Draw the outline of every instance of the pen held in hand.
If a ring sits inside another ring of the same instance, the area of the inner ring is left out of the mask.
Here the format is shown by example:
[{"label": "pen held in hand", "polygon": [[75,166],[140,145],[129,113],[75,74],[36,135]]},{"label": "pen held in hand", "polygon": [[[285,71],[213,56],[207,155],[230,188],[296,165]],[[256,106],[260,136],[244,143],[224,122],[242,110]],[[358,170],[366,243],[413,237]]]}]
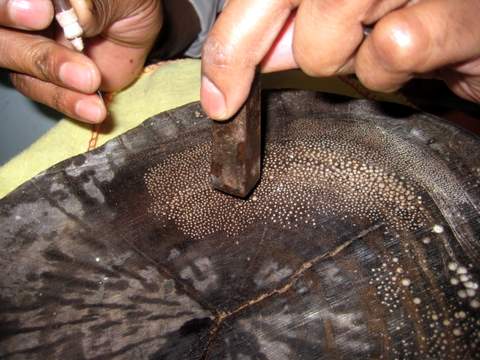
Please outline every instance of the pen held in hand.
[{"label": "pen held in hand", "polygon": [[[84,44],[82,36],[84,32],[79,22],[78,16],[75,10],[72,6],[69,0],[54,0],[55,16],[58,23],[62,29],[64,34],[65,38],[70,41],[75,50],[79,52],[83,52],[84,48]],[[102,92],[98,89],[97,94],[103,102]]]},{"label": "pen held in hand", "polygon": [[83,29],[79,23],[79,20],[77,15],[69,0],[53,0],[56,17],[55,15],[57,21],[63,30],[66,39],[70,41],[73,46],[77,51],[82,52],[84,49],[84,45],[82,37],[83,33]]}]

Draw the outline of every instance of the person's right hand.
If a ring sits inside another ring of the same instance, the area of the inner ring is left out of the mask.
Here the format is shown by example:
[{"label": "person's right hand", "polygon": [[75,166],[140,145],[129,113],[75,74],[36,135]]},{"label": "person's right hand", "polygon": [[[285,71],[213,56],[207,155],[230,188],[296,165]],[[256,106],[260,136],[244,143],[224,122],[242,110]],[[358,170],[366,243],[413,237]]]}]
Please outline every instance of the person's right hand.
[{"label": "person's right hand", "polygon": [[52,0],[0,0],[0,68],[10,69],[12,83],[20,92],[34,100],[56,109],[72,118],[91,123],[102,122],[106,116],[105,104],[94,94],[99,88],[105,91],[116,91],[128,85],[140,74],[146,58],[162,26],[161,0],[70,0],[79,15],[81,25],[85,29],[86,45],[86,55],[75,52],[59,30],[44,37],[45,32],[41,33],[32,31],[47,29],[53,21],[54,13]]},{"label": "person's right hand", "polygon": [[[299,68],[309,75],[323,77],[355,73],[364,85],[373,90],[385,92],[395,91],[412,78],[418,75],[441,78],[458,95],[466,99],[480,103],[480,0],[229,0],[204,44],[202,60],[202,82],[201,97],[203,108],[212,119],[226,120],[235,114],[247,98],[256,69],[268,72]],[[364,36],[364,27],[372,29],[369,37]]]}]

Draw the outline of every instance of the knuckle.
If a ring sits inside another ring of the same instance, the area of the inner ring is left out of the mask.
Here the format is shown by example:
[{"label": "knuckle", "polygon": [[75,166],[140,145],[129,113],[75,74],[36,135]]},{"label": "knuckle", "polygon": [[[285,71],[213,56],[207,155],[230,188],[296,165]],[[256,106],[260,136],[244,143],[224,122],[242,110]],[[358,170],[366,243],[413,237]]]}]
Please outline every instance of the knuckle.
[{"label": "knuckle", "polygon": [[298,46],[294,46],[293,51],[294,57],[296,62],[300,68],[305,73],[310,76],[321,76],[321,75],[316,62],[312,61],[312,57],[306,55],[304,51],[300,50]]},{"label": "knuckle", "polygon": [[382,19],[375,27],[371,37],[372,45],[378,59],[385,69],[394,72],[415,72],[426,61],[425,54],[429,54],[429,35],[424,27],[421,23],[410,17],[399,14],[391,14]]},{"label": "knuckle", "polygon": [[18,73],[14,72],[10,73],[10,80],[13,85],[17,90],[23,94],[27,93],[28,82],[26,76]]},{"label": "knuckle", "polygon": [[[116,18],[122,17],[121,9],[122,10],[131,15],[136,9],[132,4],[138,5],[137,2],[123,2],[104,0],[92,0],[90,5],[86,4],[82,5],[87,9],[79,9],[80,21],[82,26],[87,33],[95,33],[95,29],[104,29],[108,28],[112,20]],[[122,9],[122,6],[127,6],[127,9]]]},{"label": "knuckle", "polygon": [[57,59],[53,50],[48,41],[40,41],[33,46],[28,49],[28,55],[31,60],[31,64],[33,72],[37,77],[43,80],[56,80]]},{"label": "knuckle", "polygon": [[308,75],[314,77],[327,77],[335,75],[338,72],[342,65],[340,61],[334,57],[329,58],[322,55],[324,53],[328,53],[318,48],[313,49],[307,44],[304,45],[301,41],[295,41],[293,47],[293,54],[296,62],[302,71]]},{"label": "knuckle", "polygon": [[202,52],[202,60],[205,65],[223,68],[228,68],[233,66],[240,57],[235,54],[235,50],[232,46],[226,45],[212,34],[207,40],[204,45]]},{"label": "knuckle", "polygon": [[363,70],[356,70],[356,76],[363,86],[370,90],[388,93],[393,91],[396,89],[391,89],[391,85],[388,80],[381,76],[383,75],[379,75],[374,71],[367,71]]},{"label": "knuckle", "polygon": [[52,90],[50,102],[50,106],[61,112],[65,111],[67,107],[67,104],[66,99],[64,95],[64,91],[59,87],[53,87]]},{"label": "knuckle", "polygon": [[49,106],[61,112],[66,112],[72,106],[72,102],[69,98],[68,93],[65,89],[57,86],[45,86],[38,79],[19,73],[10,73],[10,79],[15,88],[24,95]]}]

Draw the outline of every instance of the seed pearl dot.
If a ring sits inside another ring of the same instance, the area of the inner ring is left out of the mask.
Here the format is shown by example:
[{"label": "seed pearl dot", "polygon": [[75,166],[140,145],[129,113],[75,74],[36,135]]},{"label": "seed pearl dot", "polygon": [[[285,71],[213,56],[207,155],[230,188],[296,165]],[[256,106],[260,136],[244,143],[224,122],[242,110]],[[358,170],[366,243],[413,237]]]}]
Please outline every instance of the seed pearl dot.
[{"label": "seed pearl dot", "polygon": [[470,306],[475,309],[476,309],[480,308],[480,302],[477,300],[473,300],[470,302]]},{"label": "seed pearl dot", "polygon": [[[381,167],[390,165],[390,161],[383,161],[381,153],[367,151],[358,146],[358,141],[347,140],[352,136],[359,140],[371,135],[371,131],[355,135],[351,131],[331,133],[342,138],[336,140],[325,135],[325,122],[320,127],[318,122],[307,120],[298,122],[289,130],[289,135],[276,138],[266,144],[262,179],[250,198],[245,200],[228,197],[211,189],[208,176],[210,166],[209,155],[211,143],[205,142],[166,156],[161,162],[148,170],[143,178],[152,201],[149,211],[162,221],[174,222],[178,229],[190,237],[198,239],[217,232],[222,232],[229,236],[236,236],[250,225],[259,221],[288,229],[296,229],[304,226],[317,227],[316,216],[338,216],[347,220],[354,217],[376,222],[385,220],[395,230],[418,230],[426,221],[414,187],[406,183],[406,178]],[[373,163],[384,164],[377,167]]]},{"label": "seed pearl dot", "polygon": [[448,265],[448,269],[451,271],[453,271],[457,270],[458,266],[458,264],[454,262],[450,262]]}]

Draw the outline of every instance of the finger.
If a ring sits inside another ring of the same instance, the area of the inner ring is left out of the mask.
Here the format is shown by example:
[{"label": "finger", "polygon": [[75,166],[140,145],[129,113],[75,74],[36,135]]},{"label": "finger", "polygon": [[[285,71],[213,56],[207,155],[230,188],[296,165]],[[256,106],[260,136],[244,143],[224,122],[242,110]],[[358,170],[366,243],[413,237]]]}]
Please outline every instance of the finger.
[{"label": "finger", "polygon": [[161,27],[162,19],[162,9],[160,0],[128,0],[121,1],[99,0],[70,0],[77,14],[84,33],[84,37],[90,38],[101,34],[110,37],[118,43],[122,43],[138,47],[143,47],[155,40]]},{"label": "finger", "polygon": [[476,0],[453,1],[447,0],[424,0],[413,5],[393,12],[387,15],[378,22],[371,34],[358,51],[355,66],[356,73],[362,82],[371,89],[381,91],[393,91],[397,89],[417,73],[426,73],[445,66],[468,60],[480,54],[480,29],[478,25],[478,14],[480,10],[480,2]]},{"label": "finger", "polygon": [[375,0],[353,1],[323,0],[304,0],[298,9],[294,37],[294,55],[296,61],[303,71],[312,76],[331,76],[344,72],[353,58],[364,38],[363,27],[375,21],[386,13],[399,6],[406,4],[409,0],[385,0],[381,1]]},{"label": "finger", "polygon": [[209,116],[218,120],[224,120],[232,116],[246,100],[254,75],[257,66],[268,52],[284,25],[291,12],[298,4],[299,0],[231,0],[220,16],[212,30],[204,46],[202,57],[202,76],[201,99],[203,107]]},{"label": "finger", "polygon": [[[94,11],[96,11],[92,0],[69,0],[76,13],[78,17],[81,26],[84,31],[84,35],[89,37],[94,36],[98,34],[93,27],[99,28],[95,23]],[[107,14],[102,12],[100,15],[102,17],[106,17]],[[104,8],[102,7],[100,11]],[[92,35],[92,31],[94,32]]]},{"label": "finger", "polygon": [[33,76],[41,80],[54,83],[60,86],[86,93],[92,93],[97,90],[100,84],[100,74],[97,68],[93,62],[85,56],[58,44],[51,40],[35,35],[24,33],[20,33],[12,30],[0,29],[0,67],[8,69]]},{"label": "finger", "polygon": [[40,30],[49,26],[53,18],[54,12],[51,0],[0,0],[0,25],[25,30]]},{"label": "finger", "polygon": [[138,48],[121,45],[106,39],[98,38],[93,41],[89,42],[86,53],[89,57],[98,67],[102,76],[101,89],[104,91],[111,92],[120,90],[131,84],[131,82],[138,78],[143,69],[147,56],[151,48]]},{"label": "finger", "polygon": [[303,71],[312,76],[330,76],[335,74],[352,56],[363,39],[362,19],[375,0],[359,1],[311,0],[305,0],[298,9],[294,37],[294,58]]},{"label": "finger", "polygon": [[[120,1],[102,0],[70,0],[72,7],[74,8],[84,32],[85,37],[94,37],[104,32],[114,24],[119,25],[117,22],[123,20],[124,24],[120,24],[120,26],[131,26],[130,21],[140,13],[144,19],[147,12],[153,12],[148,16],[156,16],[161,13],[158,8],[153,8],[159,6],[159,0],[124,0]],[[157,14],[152,13],[156,10]]]},{"label": "finger", "polygon": [[74,119],[89,123],[98,123],[103,121],[106,117],[107,112],[105,106],[98,96],[94,95],[87,95],[63,88],[51,83],[43,81],[33,77],[24,74],[12,73],[11,78],[12,83],[22,94],[36,101],[46,105]]},{"label": "finger", "polygon": [[385,15],[395,10],[403,7],[412,5],[420,0],[378,0],[373,2],[372,6],[370,7],[363,17],[362,22],[365,25],[371,25],[375,23]]},{"label": "finger", "polygon": [[[269,52],[262,62],[262,72],[268,72],[281,71],[291,69],[298,68],[298,65],[293,54],[293,44],[294,24],[296,16],[296,11],[290,17],[279,36],[276,40]],[[403,6],[407,0],[386,0],[378,2],[373,2],[372,6],[365,5],[366,11],[364,15],[354,17],[352,22],[356,25],[360,23],[367,25],[374,23],[385,14],[396,8]],[[354,58],[351,57],[352,49],[358,46],[356,41],[347,52],[351,58],[345,63],[337,68],[335,72],[337,75],[341,74],[354,72]],[[306,43],[307,50],[310,48],[315,47],[313,50],[319,53],[318,48],[309,39]],[[319,24],[315,23],[316,28],[314,34],[319,30]],[[317,62],[313,60],[312,63],[319,67]],[[337,15],[333,14],[333,20]],[[315,34],[312,38],[315,40]],[[345,61],[341,59],[339,62]]]},{"label": "finger", "polygon": [[[127,86],[136,79],[143,69],[147,57],[159,33],[163,23],[161,8],[158,0],[127,1],[109,2],[103,0],[94,0],[90,5],[77,9],[80,18],[84,25],[86,36],[102,35],[87,40],[86,54],[98,67],[102,75],[102,91],[117,91]],[[76,6],[86,2],[77,0],[71,3]]]},{"label": "finger", "polygon": [[294,25],[296,14],[294,11],[290,16],[284,26],[268,53],[263,59],[261,63],[261,72],[272,72],[281,71],[298,68],[298,65],[295,60],[293,53],[293,43]]},{"label": "finger", "polygon": [[[94,62],[101,75],[101,83],[99,89],[106,92],[112,92],[120,90],[131,84],[141,73],[144,67],[145,62],[150,49],[144,48],[138,49],[134,47],[118,44],[102,37],[96,38],[87,40],[87,46],[84,52],[90,60]],[[59,33],[56,38],[57,42],[67,47],[71,47],[71,43],[66,39],[62,33]]]},{"label": "finger", "polygon": [[479,56],[470,61],[459,64],[450,68],[439,71],[440,78],[445,81],[449,88],[457,95],[465,99],[473,102],[480,103],[480,53]]}]

